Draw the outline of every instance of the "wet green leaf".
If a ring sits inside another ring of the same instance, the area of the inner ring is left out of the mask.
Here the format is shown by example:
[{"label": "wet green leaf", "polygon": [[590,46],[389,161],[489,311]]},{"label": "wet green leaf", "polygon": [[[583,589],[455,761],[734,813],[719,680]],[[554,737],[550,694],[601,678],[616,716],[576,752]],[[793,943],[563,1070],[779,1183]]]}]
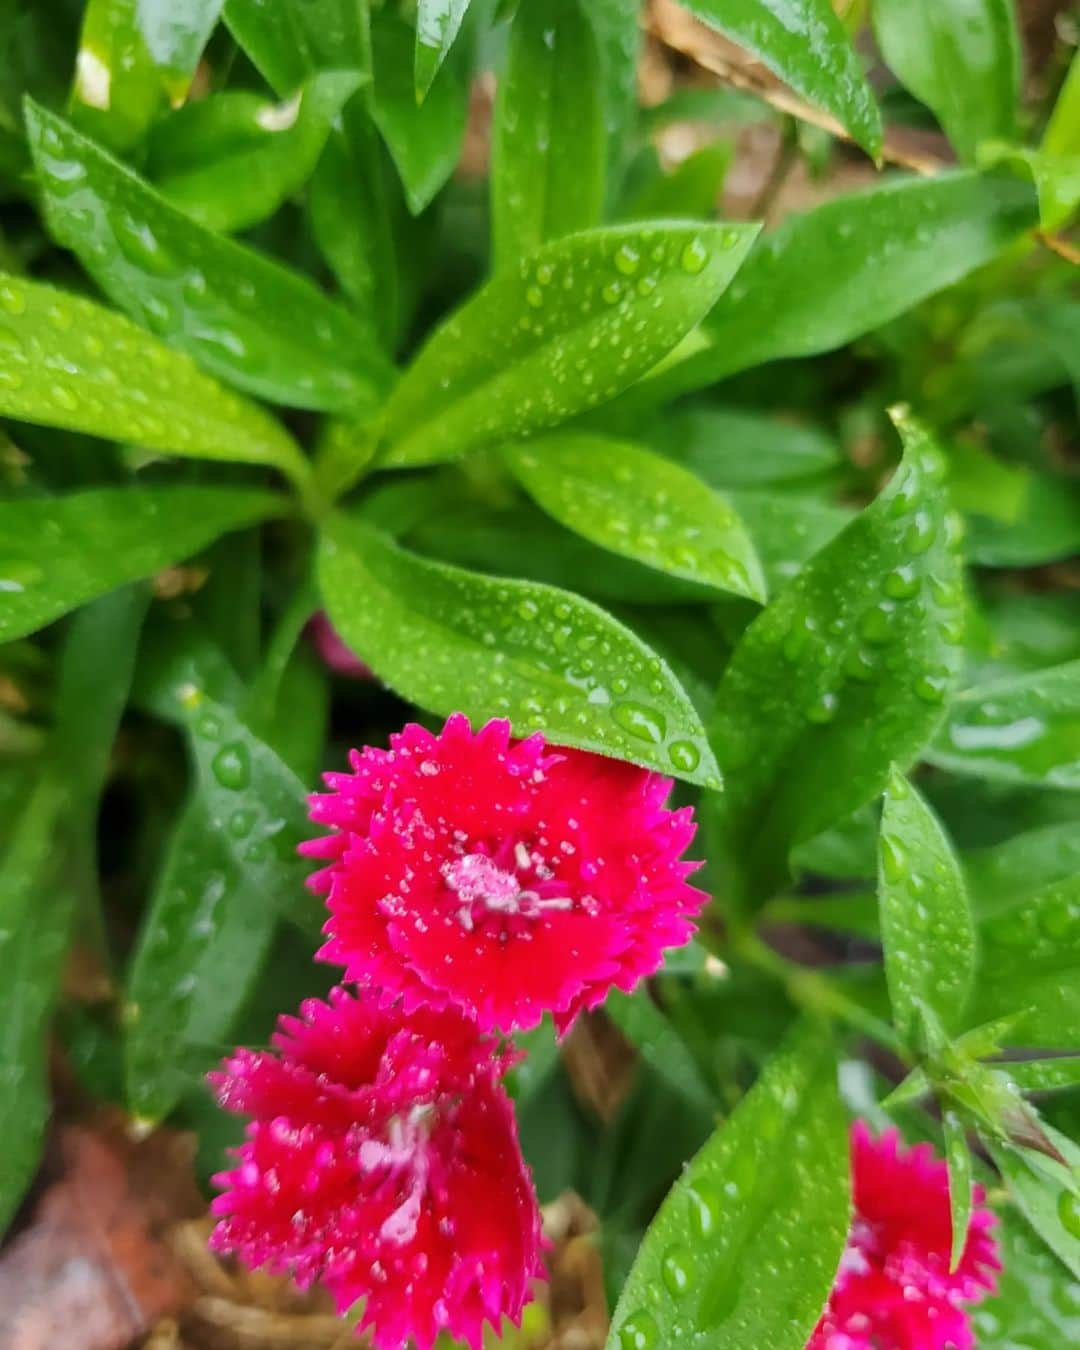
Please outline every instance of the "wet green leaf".
[{"label": "wet green leaf", "polygon": [[420,101],[426,96],[436,75],[459,32],[471,0],[418,0],[416,15],[416,43],[414,65],[414,80],[417,97]]},{"label": "wet green leaf", "polygon": [[801,215],[791,216],[757,244],[738,280],[710,312],[702,330],[709,345],[656,379],[655,397],[697,388],[763,362],[827,352],[883,324],[992,259],[1036,222],[1035,201],[1031,186],[1017,180],[960,172],[927,179],[902,178],[853,195],[836,198]]},{"label": "wet green leaf", "polygon": [[943,1115],[943,1126],[948,1172],[948,1179],[952,1235],[950,1268],[956,1271],[965,1251],[973,1208],[972,1160],[964,1124],[955,1112],[946,1110]]},{"label": "wet green leaf", "polygon": [[156,127],[151,138],[148,171],[158,191],[195,221],[210,230],[225,232],[244,231],[275,212],[283,203],[297,193],[312,174],[335,121],[363,80],[358,72],[326,71],[316,74],[283,103],[277,104],[245,91],[224,92],[186,105]]},{"label": "wet green leaf", "polygon": [[657,172],[630,201],[622,212],[627,218],[640,219],[654,218],[715,219],[724,181],[734,155],[734,146],[719,140],[702,147],[685,158],[669,173]]},{"label": "wet green leaf", "polygon": [[1014,904],[980,924],[981,959],[968,1021],[973,1025],[1023,1010],[1028,1010],[1009,1039],[1010,1043],[1075,1050],[1080,1040],[1080,872],[1031,893],[1017,896]]},{"label": "wet green leaf", "polygon": [[832,438],[815,426],[755,412],[704,407],[666,412],[653,439],[657,449],[677,461],[716,489],[755,488],[811,478],[837,468],[842,464],[839,448]]},{"label": "wet green leaf", "polygon": [[492,222],[495,268],[501,271],[532,254],[541,244],[598,224],[605,197],[606,137],[596,42],[582,0],[522,0],[513,23],[505,72],[500,79],[492,145]]},{"label": "wet green leaf", "polygon": [[129,149],[141,140],[165,98],[165,74],[158,69],[140,26],[138,13],[140,0],[90,0],[85,9],[70,103],[71,116],[83,130],[119,151]]},{"label": "wet green leaf", "polygon": [[686,9],[760,58],[763,63],[809,102],[831,114],[872,157],[879,156],[882,138],[880,115],[858,57],[829,0],[684,0]]},{"label": "wet green leaf", "polygon": [[614,1313],[607,1350],[744,1350],[751,1346],[783,1350],[804,1350],[829,1291],[846,1240],[849,1219],[847,1127],[839,1097],[831,1046],[816,1028],[800,1028],[773,1057],[756,1085],[691,1162],[669,1194],[649,1228]]},{"label": "wet green leaf", "polygon": [[965,691],[952,702],[945,725],[927,757],[934,763],[957,773],[1002,782],[1025,783],[1076,790],[1080,788],[1080,661],[1075,661]]},{"label": "wet green leaf", "polygon": [[55,498],[34,498],[0,503],[0,642],[6,642],[42,627],[94,597],[190,557],[225,532],[254,524],[282,511],[283,501],[265,492],[206,487],[124,488],[90,490]]},{"label": "wet green leaf", "polygon": [[151,57],[162,72],[170,93],[175,100],[183,96],[208,40],[217,23],[223,7],[223,0],[136,0],[135,11],[137,24]]},{"label": "wet green leaf", "polygon": [[293,440],[270,416],[200,372],[188,356],[171,350],[124,317],[87,300],[48,286],[0,274],[0,344],[5,360],[0,370],[0,415],[48,426],[63,427],[100,437],[130,441],[150,449],[188,457],[253,463],[277,467],[297,480],[305,477],[306,464]]},{"label": "wet green leaf", "polygon": [[643,34],[637,5],[618,0],[589,0],[586,13],[594,33],[599,58],[610,168],[609,187],[618,189],[623,167],[632,149],[632,134],[637,118],[637,73]]},{"label": "wet green leaf", "polygon": [[994,1233],[1001,1246],[1002,1265],[996,1294],[971,1311],[979,1350],[1059,1350],[1080,1340],[1080,1285],[1010,1207],[1000,1212],[1001,1225]]},{"label": "wet green leaf", "polygon": [[1010,1077],[1024,1092],[1039,1093],[1080,1086],[1080,1055],[1064,1055],[1052,1058],[1012,1062],[1002,1065]]},{"label": "wet green leaf", "polygon": [[900,468],[880,497],[820,551],[746,630],[720,683],[711,738],[720,766],[729,775],[725,797],[717,803],[719,833],[740,868],[747,900],[762,900],[785,881],[789,848],[850,814],[884,788],[892,763],[906,765],[918,752],[940,720],[960,659],[962,609],[956,533],[949,527],[943,456],[919,424],[897,413],[906,452]]},{"label": "wet green leaf", "polygon": [[1001,1172],[1019,1209],[1031,1226],[1072,1274],[1075,1279],[1080,1280],[1080,1148],[1059,1132],[1044,1125],[1052,1143],[1068,1161],[1066,1167],[1023,1149],[986,1142],[996,1165]]},{"label": "wet green leaf", "polygon": [[36,1166],[47,1114],[46,1035],[44,1022],[54,997],[56,982],[66,946],[72,899],[49,872],[55,849],[55,827],[64,799],[63,787],[52,777],[43,777],[23,809],[0,868],[0,954],[5,974],[0,988],[0,1122],[6,1144],[0,1155],[0,1232],[6,1227]]},{"label": "wet green leaf", "polygon": [[467,83],[455,58],[444,62],[432,82],[422,103],[417,102],[414,79],[415,37],[413,27],[388,8],[380,13],[371,28],[375,77],[373,116],[401,177],[410,210],[418,215],[442,188],[458,163],[466,122],[468,94]]},{"label": "wet green leaf", "polygon": [[398,385],[385,411],[385,463],[409,465],[459,457],[466,451],[547,428],[612,397],[648,371],[697,324],[736,272],[757,230],[756,226],[629,225],[586,232],[545,246],[526,264],[491,281],[435,332]]},{"label": "wet green leaf", "polygon": [[283,97],[294,90],[317,71],[331,69],[371,72],[370,41],[368,30],[368,0],[272,0],[225,0],[224,20],[243,50],[271,86]]},{"label": "wet green leaf", "polygon": [[920,1006],[930,1007],[947,1029],[958,1026],[971,992],[975,963],[974,925],[959,860],[938,818],[915,789],[899,772],[893,772],[886,790],[879,843],[879,899],[885,960],[891,1002],[898,1031],[912,1044],[918,1027]]},{"label": "wet green leaf", "polygon": [[1080,872],[1080,833],[1071,819],[1068,823],[1053,824],[1014,835],[998,844],[975,850],[965,855],[964,863],[971,895],[980,919],[990,918],[1007,910],[1035,891]]},{"label": "wet green leaf", "polygon": [[149,697],[182,723],[196,774],[189,799],[176,826],[138,938],[126,986],[126,1068],[129,1103],[136,1114],[155,1121],[168,1113],[195,1075],[208,1069],[224,1049],[230,1028],[264,962],[279,918],[286,915],[314,933],[321,916],[302,885],[309,865],[296,855],[296,845],[309,831],[304,786],[237,709],[244,691],[233,680],[221,698],[207,693],[209,668],[197,652],[169,666]]},{"label": "wet green leaf", "polygon": [[146,596],[130,590],[102,599],[81,611],[70,624],[60,658],[54,722],[43,770],[18,815],[13,834],[7,838],[0,873],[0,961],[5,975],[0,984],[0,1127],[6,1145],[0,1153],[0,1233],[4,1229],[36,1165],[48,1109],[47,1063],[49,1019],[70,938],[72,916],[85,884],[94,884],[94,827],[110,753],[130,684],[136,646],[146,603]]},{"label": "wet green leaf", "polygon": [[325,608],[344,639],[396,693],[441,716],[460,709],[476,724],[500,716],[509,718],[520,736],[541,728],[550,740],[632,760],[693,781],[718,786],[714,762],[694,707],[665,664],[628,630],[596,606],[568,592],[531,582],[492,578],[420,558],[395,546],[387,537],[362,524],[335,517],[326,527],[320,551],[319,583]]},{"label": "wet green leaf", "polygon": [[919,0],[913,5],[902,0],[875,0],[872,12],[874,28],[886,62],[903,84],[934,112],[962,161],[971,162],[978,142],[996,138],[1011,139],[1016,135],[1021,63],[1020,41],[1012,0]]},{"label": "wet green leaf", "polygon": [[27,120],[50,230],[59,241],[76,252],[89,273],[116,304],[214,374],[258,396],[287,405],[357,413],[374,408],[389,379],[389,368],[370,330],[340,306],[327,299],[311,281],[248,248],[206,230],[158,194],[147,183],[57,117],[36,105],[28,104]]},{"label": "wet green leaf", "polygon": [[582,433],[566,432],[536,439],[506,452],[504,462],[537,503],[563,525],[602,547],[662,571],[763,602],[766,588],[758,559],[742,521],[726,499],[704,487],[692,474],[637,445]]},{"label": "wet green leaf", "polygon": [[810,497],[787,493],[735,489],[728,496],[745,525],[761,560],[769,587],[774,590],[793,578],[810,559],[830,542],[853,518],[854,513],[849,509]]}]

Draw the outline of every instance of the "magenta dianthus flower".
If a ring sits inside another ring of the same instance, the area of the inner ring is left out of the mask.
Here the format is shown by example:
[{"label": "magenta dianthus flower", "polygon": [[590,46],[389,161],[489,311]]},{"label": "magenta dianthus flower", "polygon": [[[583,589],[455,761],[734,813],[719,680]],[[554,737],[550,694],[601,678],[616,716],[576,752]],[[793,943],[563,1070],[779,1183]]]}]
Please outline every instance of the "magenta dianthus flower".
[{"label": "magenta dianthus flower", "polygon": [[474,734],[463,714],[452,715],[438,736],[415,724],[391,738],[391,748],[352,752],[352,772],[326,775],[332,792],[311,797],[311,818],[335,832],[302,846],[302,851],[329,863],[308,884],[327,895],[330,915],[322,958],[345,967],[346,977],[404,1001],[405,1008],[458,1006],[477,1017],[483,1029],[528,1029],[549,1010],[564,1031],[581,1010],[600,1004],[613,984],[627,991],[660,966],[665,948],[686,943],[706,897],[685,880],[700,865],[680,859],[695,833],[691,809],[666,810],[672,780],[627,763],[572,749],[549,749],[540,734],[512,743],[509,722],[495,719]]},{"label": "magenta dianthus flower", "polygon": [[997,1218],[983,1205],[985,1194],[976,1187],[976,1202],[965,1250],[956,1272],[950,1272],[951,1226],[947,1167],[925,1143],[904,1151],[896,1129],[875,1138],[861,1120],[852,1127],[851,1146],[855,1215],[848,1242],[826,1310],[808,1344],[807,1350],[970,1350],[975,1344],[967,1308],[995,1290],[1000,1261],[992,1230]]},{"label": "magenta dianthus flower", "polygon": [[274,1041],[278,1054],[239,1049],[211,1079],[224,1108],[252,1116],[235,1168],[214,1178],[225,1191],[212,1204],[219,1221],[211,1241],[218,1251],[235,1252],[246,1265],[294,1275],[301,1288],[320,1282],[331,1291],[340,1312],[366,1298],[360,1326],[370,1327],[377,1350],[399,1350],[409,1337],[426,1350],[443,1329],[479,1350],[484,1321],[519,1320],[534,1277],[541,1276],[539,1214],[529,1174],[520,1153],[512,1109],[499,1080],[512,1060],[455,1011],[386,1009],[369,993],[355,997],[335,988],[326,1003],[313,999],[302,1005],[300,1018],[282,1017]]}]

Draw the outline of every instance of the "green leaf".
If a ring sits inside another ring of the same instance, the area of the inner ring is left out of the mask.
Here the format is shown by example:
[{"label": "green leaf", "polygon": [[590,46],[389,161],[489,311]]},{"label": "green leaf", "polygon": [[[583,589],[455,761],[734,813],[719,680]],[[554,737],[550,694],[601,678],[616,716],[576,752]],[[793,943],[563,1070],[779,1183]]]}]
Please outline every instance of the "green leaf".
[{"label": "green leaf", "polygon": [[746,630],[720,683],[711,740],[722,768],[731,774],[724,799],[717,804],[722,835],[743,867],[748,899],[764,899],[786,879],[789,848],[849,815],[883,789],[892,763],[907,765],[934,731],[959,662],[962,612],[956,532],[949,528],[943,457],[919,423],[895,413],[905,448],[903,463],[884,492],[803,568]]},{"label": "green leaf", "polygon": [[927,756],[932,762],[955,773],[1006,783],[1024,783],[1075,790],[1080,789],[1080,661],[1075,661],[968,690],[953,700],[944,727]]},{"label": "green leaf", "polygon": [[956,1271],[965,1251],[973,1208],[972,1161],[968,1145],[966,1130],[959,1116],[954,1111],[945,1111],[942,1118],[947,1163],[952,1235],[950,1269]]},{"label": "green leaf", "polygon": [[1009,1206],[1000,1213],[1001,1222],[994,1235],[1001,1246],[1002,1271],[998,1272],[996,1293],[971,1311],[979,1350],[1061,1350],[1080,1341],[1080,1285]]},{"label": "green leaf", "polygon": [[546,242],[598,224],[605,196],[606,139],[596,42],[581,0],[521,0],[511,31],[506,69],[499,82],[492,145],[492,222],[495,270],[505,270]]},{"label": "green leaf", "polygon": [[415,30],[397,14],[388,9],[381,12],[371,27],[375,76],[373,116],[400,174],[411,213],[420,214],[450,177],[458,161],[466,124],[468,87],[457,62],[452,59],[444,63],[432,81],[422,104],[417,102],[414,78]]},{"label": "green leaf", "polygon": [[245,91],[226,92],[187,104],[155,128],[150,143],[149,173],[161,194],[209,231],[233,232],[248,229],[272,214],[299,191],[312,174],[336,120],[363,79],[356,71],[323,71],[315,75],[281,105]]},{"label": "green leaf", "polygon": [[48,1108],[47,1067],[49,1017],[69,942],[71,919],[80,887],[94,868],[93,829],[109,756],[130,683],[138,635],[146,603],[145,595],[130,591],[103,599],[83,610],[70,625],[60,659],[54,721],[45,766],[6,844],[0,872],[0,961],[5,975],[0,984],[0,1129],[5,1144],[0,1154],[0,1233],[4,1229],[36,1165]]},{"label": "green leaf", "polygon": [[94,597],[192,556],[221,534],[250,525],[282,511],[282,500],[264,492],[212,487],[100,488],[57,498],[32,498],[0,503],[0,594],[0,642],[9,641],[42,627]]},{"label": "green leaf", "polygon": [[1068,1169],[1058,1164],[1042,1165],[1030,1151],[985,1141],[1018,1207],[1033,1229],[1047,1244],[1076,1279],[1080,1278],[1080,1148],[1059,1132],[1044,1125],[1047,1135],[1068,1162]]},{"label": "green leaf", "polygon": [[44,425],[71,429],[100,437],[131,441],[147,448],[188,457],[254,463],[277,467],[296,480],[304,480],[308,467],[293,440],[271,417],[200,372],[188,356],[171,350],[124,317],[87,300],[48,286],[0,274],[0,344],[5,356],[0,371],[0,415]]},{"label": "green leaf", "polygon": [[1080,206],[1080,58],[1075,53],[1046,127],[1040,149],[1036,157],[1035,177],[1040,199],[1041,221],[1044,229],[1055,230],[1067,225]]},{"label": "green leaf", "polygon": [[859,59],[829,0],[682,0],[687,10],[759,57],[766,66],[811,103],[830,114],[875,160],[880,155],[882,140],[881,119]]},{"label": "green leaf", "polygon": [[553,741],[620,757],[715,787],[719,784],[702,726],[688,698],[664,663],[634,635],[598,607],[567,592],[530,582],[491,578],[423,559],[400,549],[370,527],[338,517],[328,522],[319,553],[319,583],[325,608],[344,639],[396,693],[439,715],[461,710],[477,725],[495,716],[508,716],[520,736],[541,728]]},{"label": "green leaf", "polygon": [[90,0],[85,9],[70,103],[71,116],[85,130],[120,152],[136,145],[142,138],[165,98],[165,80],[148,48],[138,17],[140,0]]},{"label": "green leaf", "polygon": [[192,75],[221,13],[224,0],[136,0],[136,22],[152,58],[162,72],[167,87],[174,102],[186,93]]},{"label": "green leaf", "polygon": [[629,225],[587,232],[544,246],[527,265],[492,280],[435,332],[402,379],[385,410],[385,463],[408,466],[458,457],[470,450],[547,428],[615,396],[656,364],[698,323],[736,272],[757,231],[757,226]]},{"label": "green leaf", "polygon": [[1080,1055],[1064,1055],[1052,1058],[1010,1062],[1000,1065],[1023,1092],[1039,1093],[1080,1086]]},{"label": "green leaf", "polygon": [[602,547],[662,571],[763,602],[766,588],[760,564],[743,523],[726,499],[704,487],[692,474],[639,446],[584,433],[566,432],[536,439],[506,452],[504,458],[512,473],[540,506],[563,525]]},{"label": "green leaf", "polygon": [[964,860],[970,891],[980,919],[996,916],[1023,902],[1031,893],[1080,872],[1080,835],[1073,820],[1066,823],[1050,825],[1018,834],[1000,843],[968,853]]},{"label": "green leaf", "polygon": [[685,1042],[663,1011],[653,1001],[645,985],[630,995],[614,988],[604,1002],[604,1011],[638,1050],[645,1061],[680,1095],[690,1100],[708,1115],[713,1115],[715,1110],[714,1096]]},{"label": "green leaf", "polygon": [[607,1350],[652,1350],[677,1346],[682,1350],[804,1349],[828,1295],[847,1236],[849,1217],[847,1128],[838,1093],[832,1049],[816,1028],[802,1028],[772,1058],[755,1087],[689,1164],[651,1223],[613,1315]]},{"label": "green leaf", "polygon": [[246,54],[275,91],[284,97],[317,71],[329,69],[371,71],[370,40],[368,29],[368,0],[275,0],[270,5],[261,0],[225,0],[224,21]]},{"label": "green leaf", "polygon": [[205,1071],[223,1050],[231,1025],[263,963],[279,918],[292,916],[311,931],[319,925],[314,905],[307,915],[303,879],[309,866],[296,856],[296,845],[308,832],[304,785],[250,726],[232,703],[207,693],[207,668],[198,655],[170,666],[151,698],[183,723],[196,775],[191,794],[174,832],[158,883],[142,924],[127,983],[125,1012],[128,1095],[133,1111],[152,1121],[165,1116],[186,1088],[194,1071]]},{"label": "green leaf", "polygon": [[416,15],[416,42],[414,64],[414,80],[417,99],[421,101],[425,98],[439,70],[459,32],[471,0],[418,0]]},{"label": "green leaf", "polygon": [[1019,899],[1015,905],[980,925],[982,953],[969,1022],[984,1022],[1022,1010],[1028,1010],[1009,1041],[1036,1046],[1075,1049],[1080,1043],[1080,888],[1080,872]]},{"label": "green leaf", "polygon": [[975,965],[975,931],[960,862],[937,816],[901,773],[893,771],[886,790],[879,843],[879,901],[887,980],[897,1028],[910,1045],[914,1041],[921,1006],[929,1007],[947,1029],[958,1026],[971,992]]},{"label": "green leaf", "polygon": [[5,1143],[0,1155],[0,1233],[5,1229],[37,1164],[47,1112],[46,1034],[45,1025],[67,943],[72,897],[49,874],[55,848],[55,827],[64,799],[63,789],[55,778],[43,776],[23,810],[0,867],[0,956],[5,976],[0,985],[0,1125]]},{"label": "green leaf", "polygon": [[703,407],[672,411],[664,416],[655,438],[656,448],[717,489],[754,488],[812,478],[838,468],[842,462],[838,444],[818,427],[756,412]]},{"label": "green leaf", "polygon": [[599,61],[610,167],[609,188],[617,190],[624,166],[632,150],[631,134],[638,117],[637,74],[643,34],[638,4],[619,0],[589,0],[586,13],[594,33]]},{"label": "green leaf", "polygon": [[782,492],[736,490],[730,494],[730,499],[748,531],[763,565],[768,585],[772,590],[795,577],[807,561],[826,546],[854,518],[851,509],[808,497]]},{"label": "green leaf", "polygon": [[832,200],[801,215],[792,216],[759,242],[736,283],[712,310],[701,330],[709,345],[656,379],[655,397],[698,388],[763,362],[830,351],[893,319],[995,257],[1036,221],[1033,189],[1018,180],[960,172],[927,179],[906,178]]},{"label": "green leaf", "polygon": [[207,231],[159,195],[140,178],[51,113],[30,102],[27,109],[28,129],[43,192],[46,219],[53,236],[77,253],[88,272],[117,305],[212,372],[258,396],[289,405],[357,413],[373,408],[388,380],[388,368],[371,332],[303,277],[244,246]]},{"label": "green leaf", "polygon": [[669,173],[659,172],[647,182],[625,207],[622,214],[631,219],[664,218],[697,219],[715,219],[724,181],[734,155],[734,146],[721,140],[707,144],[690,154]]},{"label": "green leaf", "polygon": [[1011,0],[917,0],[914,5],[903,0],[874,0],[872,12],[874,28],[886,62],[904,85],[934,112],[962,161],[972,162],[978,142],[995,138],[1010,139],[1016,137],[1021,58],[1019,34]]}]

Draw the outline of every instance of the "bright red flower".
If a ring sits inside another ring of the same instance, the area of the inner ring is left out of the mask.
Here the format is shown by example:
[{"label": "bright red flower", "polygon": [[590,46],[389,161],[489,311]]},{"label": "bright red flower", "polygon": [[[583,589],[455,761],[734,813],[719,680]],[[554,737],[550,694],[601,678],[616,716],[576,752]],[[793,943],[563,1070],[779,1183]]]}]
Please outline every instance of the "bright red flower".
[{"label": "bright red flower", "polygon": [[333,792],[311,797],[311,818],[336,832],[301,847],[308,855],[331,860],[308,884],[329,896],[328,940],[319,955],[346,968],[347,977],[404,1000],[406,1008],[458,1006],[477,1016],[483,1029],[530,1028],[549,1010],[564,1030],[580,1011],[600,1004],[613,984],[627,991],[660,966],[665,948],[686,943],[705,896],[685,881],[698,864],[679,860],[694,834],[691,808],[667,810],[671,780],[627,763],[575,750],[549,750],[540,734],[512,744],[508,721],[492,721],[474,734],[463,714],[453,714],[439,736],[413,724],[391,739],[391,749],[352,752],[352,772],[326,775]]},{"label": "bright red flower", "polygon": [[301,1287],[324,1283],[342,1312],[365,1297],[361,1327],[370,1327],[378,1350],[399,1350],[409,1337],[426,1350],[442,1329],[479,1348],[484,1321],[519,1320],[533,1278],[541,1275],[539,1214],[528,1171],[521,1157],[512,1110],[499,1079],[512,1061],[457,1012],[425,1010],[406,1016],[399,1007],[386,1009],[370,993],[355,997],[335,988],[326,1003],[312,999],[302,1006],[300,1018],[281,1017],[273,1053],[238,1050],[211,1079],[224,1108],[252,1116],[235,1168],[214,1178],[225,1191],[212,1205],[220,1220],[211,1239],[216,1250],[236,1253],[246,1265],[292,1274]]},{"label": "bright red flower", "polygon": [[806,1350],[971,1350],[975,1343],[966,1306],[977,1303],[995,1289],[1000,1262],[992,1230],[997,1218],[985,1207],[982,1188],[976,1188],[976,1202],[965,1250],[957,1270],[950,1274],[951,1228],[947,1167],[925,1143],[903,1151],[897,1130],[889,1130],[876,1139],[861,1120],[853,1127],[851,1141],[855,1218],[827,1307]]},{"label": "bright red flower", "polygon": [[371,669],[357,656],[340,635],[325,612],[320,610],[311,618],[306,627],[307,634],[323,663],[334,673],[350,679],[369,681],[374,678]]}]

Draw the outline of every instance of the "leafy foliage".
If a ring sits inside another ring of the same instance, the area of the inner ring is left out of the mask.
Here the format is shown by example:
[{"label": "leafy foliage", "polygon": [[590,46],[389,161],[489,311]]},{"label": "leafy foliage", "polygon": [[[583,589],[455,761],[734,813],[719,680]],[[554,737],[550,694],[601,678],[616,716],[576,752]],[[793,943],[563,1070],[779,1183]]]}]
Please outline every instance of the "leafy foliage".
[{"label": "leafy foliage", "polygon": [[544,1202],[570,1187],[596,1212],[612,1317],[609,1350],[804,1350],[829,1293],[849,1230],[848,1123],[854,1113],[932,1140],[948,1163],[955,1266],[981,1191],[1001,1215],[1000,1291],[972,1314],[980,1346],[1055,1350],[1080,1336],[1080,722],[1077,215],[1080,199],[1080,69],[1067,25],[1038,39],[1014,1],[686,0],[643,8],[620,0],[434,0],[378,5],[362,0],[0,0],[0,1115],[0,1221],[8,1223],[33,1181],[49,1122],[49,1058],[78,1070],[85,992],[65,969],[94,972],[100,1036],[124,1074],[84,1084],[140,1121],[194,1124],[213,1163],[202,1077],[234,1042],[266,1043],[275,1013],[336,978],[313,959],[323,915],[295,846],[313,832],[304,797],[356,747],[453,712],[657,770],[698,818],[696,882],[710,894],[696,941],[556,1043],[549,1025],[523,1036],[513,1081],[521,1135]]}]

